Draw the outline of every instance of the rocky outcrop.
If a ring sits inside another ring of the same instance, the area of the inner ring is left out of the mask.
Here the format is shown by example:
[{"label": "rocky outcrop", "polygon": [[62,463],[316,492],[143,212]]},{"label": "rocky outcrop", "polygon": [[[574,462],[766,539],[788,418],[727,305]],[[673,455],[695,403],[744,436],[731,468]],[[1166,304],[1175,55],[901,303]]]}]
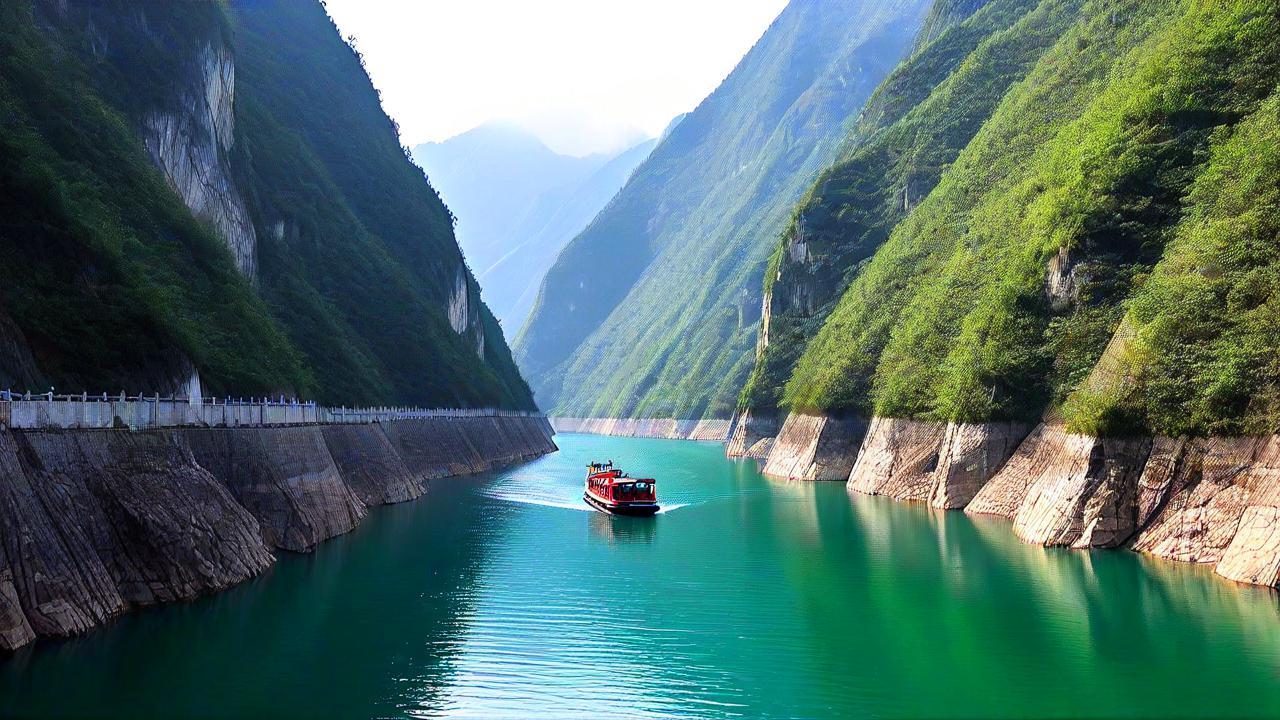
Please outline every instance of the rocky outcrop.
[{"label": "rocky outcrop", "polygon": [[1030,424],[1015,422],[993,422],[989,423],[949,423],[942,440],[937,468],[934,473],[934,487],[928,503],[933,507],[943,509],[959,509],[968,506],[977,494],[1013,455],[1031,429]]},{"label": "rocky outcrop", "polygon": [[557,432],[579,433],[623,437],[638,437],[668,439],[681,439],[723,442],[728,438],[732,421],[725,419],[684,420],[665,418],[578,418],[556,417],[551,419],[552,424]]},{"label": "rocky outcrop", "polygon": [[40,636],[64,636],[82,632],[135,606],[185,599],[231,586],[263,571],[273,560],[256,520],[213,475],[196,463],[189,449],[171,433],[130,433],[126,431],[22,432],[0,432],[0,537],[6,568],[0,576],[0,646],[12,649]]},{"label": "rocky outcrop", "polygon": [[957,424],[900,419],[878,418],[873,420],[849,479],[849,489],[867,494],[884,495],[903,501],[927,502],[932,506],[945,509],[963,508],[1008,459],[1027,432],[1027,426],[1017,423]]},{"label": "rocky outcrop", "polygon": [[459,265],[456,270],[454,282],[445,309],[451,327],[457,334],[468,337],[478,357],[483,358],[485,350],[484,343],[484,334],[480,314],[481,303],[478,296],[478,291],[469,280],[465,265]]},{"label": "rocky outcrop", "polygon": [[1027,542],[1083,548],[1127,547],[1165,559],[1211,565],[1219,575],[1241,582],[1280,587],[1280,437],[1220,438],[1164,438],[1101,439],[1071,434],[1059,426],[1039,426],[1001,470],[978,494],[965,511],[1011,517],[1016,534]]},{"label": "rocky outcrop", "polygon": [[854,466],[860,445],[867,431],[867,421],[858,417],[832,417],[792,413],[786,419],[769,452],[763,471],[768,476],[780,479],[808,481],[847,480]]},{"label": "rocky outcrop", "polygon": [[325,425],[321,430],[324,443],[339,474],[353,495],[365,506],[391,504],[416,499],[426,492],[428,475],[411,471],[404,458],[391,443],[382,424],[372,423],[360,425]]},{"label": "rocky outcrop", "polygon": [[552,431],[545,419],[536,417],[468,417],[403,420],[388,424],[246,428],[179,428],[138,432],[123,430],[0,431],[0,649],[13,649],[40,637],[79,634],[133,607],[186,599],[223,589],[264,571],[274,560],[271,549],[306,550],[325,539],[354,528],[370,505],[405,500],[422,494],[430,478],[489,469],[553,451]]},{"label": "rocky outcrop", "polygon": [[1032,468],[1038,472],[1029,485],[1025,499],[1014,516],[1014,530],[1022,540],[1048,546],[1058,545],[1079,548],[1116,547],[1128,540],[1138,529],[1137,504],[1138,480],[1151,449],[1150,439],[1114,440],[1067,434],[1060,429],[1054,428],[1040,437],[1058,450],[1040,455],[1049,460],[1049,466]]},{"label": "rocky outcrop", "polygon": [[730,457],[748,457],[760,460],[765,460],[782,423],[776,412],[749,410],[742,411],[734,420],[726,448],[726,455]]},{"label": "rocky outcrop", "polygon": [[927,501],[933,492],[933,474],[937,468],[942,440],[946,430],[946,424],[894,418],[874,418],[870,425],[848,479],[849,488],[865,494],[886,495],[894,499],[910,501]]},{"label": "rocky outcrop", "polygon": [[1139,513],[1143,527],[1133,542],[1133,549],[1176,560],[1214,565],[1217,573],[1236,581],[1274,586],[1280,585],[1280,497],[1276,492],[1280,475],[1280,436],[1244,438],[1176,440],[1158,437],[1139,484]]},{"label": "rocky outcrop", "polygon": [[234,106],[235,68],[232,50],[220,44],[208,44],[189,63],[193,80],[189,89],[160,108],[149,111],[143,118],[141,131],[144,144],[152,160],[162,171],[168,182],[195,216],[209,223],[228,246],[241,273],[250,278],[256,278],[256,234],[246,204],[231,177],[228,155],[234,141]]},{"label": "rocky outcrop", "polygon": [[185,434],[197,461],[229,488],[238,501],[258,519],[267,542],[275,547],[297,552],[306,551],[321,541],[351,531],[367,513],[366,506],[344,481],[325,444],[323,430],[317,426],[292,427],[191,429]]},{"label": "rocky outcrop", "polygon": [[1047,545],[1060,545],[1080,548],[1117,546],[1127,541],[1138,529],[1138,483],[1152,446],[1150,439],[1102,439],[1069,433],[1060,425],[1041,425],[1018,449],[1009,461],[977,495],[966,509],[968,513],[1001,515],[1013,519],[1015,532],[1025,541]]},{"label": "rocky outcrop", "polygon": [[1252,493],[1247,478],[1257,452],[1257,439],[1182,439],[1156,438],[1138,484],[1138,518],[1141,528],[1132,542],[1133,549],[1171,560],[1214,565],[1219,563],[1235,535]]}]

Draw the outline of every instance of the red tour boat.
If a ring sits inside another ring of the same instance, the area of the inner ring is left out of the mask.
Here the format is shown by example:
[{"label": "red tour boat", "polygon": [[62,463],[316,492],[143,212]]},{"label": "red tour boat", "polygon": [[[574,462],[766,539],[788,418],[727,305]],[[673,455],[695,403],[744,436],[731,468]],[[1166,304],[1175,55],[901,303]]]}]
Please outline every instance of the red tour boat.
[{"label": "red tour boat", "polygon": [[653,479],[632,478],[618,469],[610,461],[606,463],[592,463],[587,466],[588,470],[585,487],[584,500],[597,509],[612,514],[638,516],[651,516],[658,512],[655,483]]}]

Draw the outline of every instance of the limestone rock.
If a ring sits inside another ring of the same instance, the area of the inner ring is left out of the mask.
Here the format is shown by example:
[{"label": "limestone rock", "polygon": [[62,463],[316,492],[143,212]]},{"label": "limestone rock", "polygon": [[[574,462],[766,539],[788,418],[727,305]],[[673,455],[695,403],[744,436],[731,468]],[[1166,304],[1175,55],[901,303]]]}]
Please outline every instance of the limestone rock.
[{"label": "limestone rock", "polygon": [[321,428],[312,426],[247,428],[192,428],[188,434],[191,447],[198,462],[229,488],[238,501],[258,519],[267,542],[276,547],[297,552],[307,551],[320,542],[353,529],[366,513],[366,506],[344,482],[325,444]]},{"label": "limestone rock", "polygon": [[871,423],[848,480],[849,489],[872,495],[886,495],[894,499],[910,501],[927,501],[934,491],[934,472],[938,464],[940,448],[947,427],[943,423],[894,418],[874,418]]},{"label": "limestone rock", "polygon": [[191,62],[194,82],[188,91],[170,101],[168,108],[151,111],[143,120],[142,139],[153,162],[160,168],[168,182],[195,216],[210,223],[227,245],[241,273],[250,278],[256,277],[256,233],[246,204],[233,181],[227,156],[234,139],[234,108],[235,68],[232,50],[220,45],[206,45]]},{"label": "limestone rock", "polygon": [[1275,587],[1280,586],[1280,437],[1273,436],[1259,441],[1255,445],[1257,452],[1251,461],[1242,484],[1252,492],[1235,534],[1216,568],[1217,573],[1232,580]]},{"label": "limestone rock", "polygon": [[396,503],[414,499],[426,492],[428,485],[427,478],[410,470],[384,433],[380,424],[334,425],[322,428],[324,442],[342,479],[361,502],[368,506]]},{"label": "limestone rock", "polygon": [[1005,464],[1031,429],[1030,424],[1013,422],[978,423],[949,423],[940,448],[937,468],[934,473],[934,488],[929,500],[930,506],[943,509],[958,509],[966,507],[980,490]]},{"label": "limestone rock", "polygon": [[1132,549],[1175,561],[1214,564],[1219,562],[1235,534],[1250,494],[1242,481],[1255,453],[1255,439],[1183,439],[1155,438],[1150,456],[1139,483],[1139,522],[1142,528],[1133,543]]},{"label": "limestone rock", "polygon": [[[551,427],[542,417],[468,417],[402,421],[386,425],[207,428],[179,428],[142,432],[119,430],[0,431],[0,649],[14,649],[42,636],[68,636],[87,630],[135,606],[186,599],[231,586],[265,570],[274,560],[267,542],[286,549],[305,550],[324,539],[355,527],[370,502],[394,502],[422,494],[428,468],[440,475],[488,469],[555,451]],[[400,448],[417,453],[407,459]]]},{"label": "limestone rock", "polygon": [[847,480],[856,460],[859,447],[867,431],[867,423],[863,418],[818,416],[792,413],[788,417],[773,444],[763,470],[767,476],[782,479],[812,481]]},{"label": "limestone rock", "polygon": [[1038,455],[1026,496],[1014,516],[1014,529],[1020,538],[1032,543],[1078,547],[1114,547],[1128,540],[1137,530],[1138,481],[1151,448],[1150,439],[1121,440],[1101,439],[1067,433],[1060,426],[1051,426],[1040,435],[1038,442],[1044,446]]},{"label": "limestone rock", "polygon": [[781,424],[777,413],[749,410],[745,410],[734,419],[726,447],[726,456],[731,457],[752,457],[763,458],[753,454],[761,442],[767,439],[771,440],[778,434]]}]

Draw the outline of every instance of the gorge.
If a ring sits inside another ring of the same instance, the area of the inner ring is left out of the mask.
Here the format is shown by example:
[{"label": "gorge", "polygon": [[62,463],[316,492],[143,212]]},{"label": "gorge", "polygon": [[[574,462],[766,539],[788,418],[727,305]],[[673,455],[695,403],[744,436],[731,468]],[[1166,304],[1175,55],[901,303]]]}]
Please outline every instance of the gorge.
[{"label": "gorge", "polygon": [[[728,264],[689,259],[728,248],[711,234],[674,244],[680,263],[616,253],[641,278],[598,328],[551,368],[529,353],[560,329],[538,335],[536,319],[516,344],[517,357],[554,418],[567,429],[622,435],[689,437],[696,428],[715,427],[730,456],[758,458],[766,475],[789,480],[844,482],[854,491],[1012,519],[1017,536],[1030,543],[1079,548],[1127,547],[1159,557],[1208,565],[1228,579],[1271,586],[1280,585],[1280,544],[1273,449],[1276,439],[1276,232],[1280,224],[1278,70],[1280,8],[1266,1],[1211,8],[1185,2],[1093,2],[1086,0],[938,0],[915,12],[897,3],[862,3],[863,11],[902,12],[902,48],[858,106],[803,195],[788,201],[790,220],[740,232],[733,261],[772,250],[752,276],[733,275]],[[595,242],[589,232],[573,242],[548,277],[544,302],[558,302],[557,273],[576,272],[572,251]],[[744,60],[737,83],[766,82],[767,72]],[[795,138],[791,153],[810,152],[822,142]],[[787,9],[799,19],[811,6],[797,1]],[[687,286],[699,300],[675,299]],[[653,313],[680,313],[677,323]]]},{"label": "gorge", "polygon": [[[387,111],[359,46],[322,0],[141,3],[130,0],[20,0],[0,4],[0,715],[15,716],[784,717],[1280,715],[1280,70],[1280,1],[1251,0],[790,0],[716,89],[657,138],[607,156],[570,157],[496,123],[412,149]],[[582,467],[607,460],[655,482],[662,511],[646,521],[591,511],[583,502]],[[413,66],[414,90],[439,109],[460,101],[430,81],[467,68]]]}]

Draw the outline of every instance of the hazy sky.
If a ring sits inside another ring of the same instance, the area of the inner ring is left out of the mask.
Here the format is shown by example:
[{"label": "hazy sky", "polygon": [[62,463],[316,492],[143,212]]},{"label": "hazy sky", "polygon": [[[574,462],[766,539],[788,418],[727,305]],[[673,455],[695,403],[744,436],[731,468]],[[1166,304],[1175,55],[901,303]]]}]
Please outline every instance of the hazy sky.
[{"label": "hazy sky", "polygon": [[629,141],[658,134],[673,116],[691,109],[717,86],[786,4],[786,0],[429,0],[405,3],[388,0],[326,0],[329,11],[345,37],[354,33],[375,85],[381,90],[385,108],[400,124],[405,145],[445,139],[492,119],[514,120],[537,134],[555,150],[577,154],[616,148]]}]

